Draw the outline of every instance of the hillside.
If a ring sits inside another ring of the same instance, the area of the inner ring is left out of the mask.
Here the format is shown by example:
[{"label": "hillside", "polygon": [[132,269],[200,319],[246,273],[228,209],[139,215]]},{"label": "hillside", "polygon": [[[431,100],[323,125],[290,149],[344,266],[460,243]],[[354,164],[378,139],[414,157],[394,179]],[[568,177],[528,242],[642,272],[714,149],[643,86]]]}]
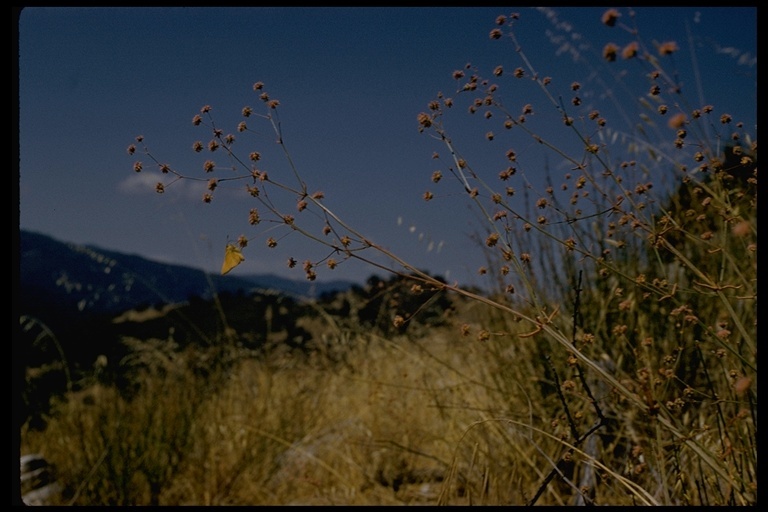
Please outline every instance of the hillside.
[{"label": "hillside", "polygon": [[223,276],[184,266],[164,264],[135,255],[126,254],[95,247],[63,242],[41,234],[22,230],[20,234],[20,285],[19,299],[22,313],[38,314],[54,308],[69,312],[115,313],[144,305],[175,303],[185,301],[192,297],[211,298],[213,293],[262,290],[270,290],[296,297],[309,297],[332,291],[347,289],[353,283],[344,281],[317,283],[287,279],[272,275]]}]

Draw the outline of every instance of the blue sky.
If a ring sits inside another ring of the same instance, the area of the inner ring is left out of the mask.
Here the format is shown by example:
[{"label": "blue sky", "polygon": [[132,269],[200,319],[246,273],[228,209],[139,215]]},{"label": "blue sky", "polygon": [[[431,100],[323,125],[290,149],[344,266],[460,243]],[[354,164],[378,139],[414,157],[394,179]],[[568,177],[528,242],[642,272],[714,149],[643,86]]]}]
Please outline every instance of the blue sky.
[{"label": "blue sky", "polygon": [[[632,68],[627,62],[605,63],[598,56],[606,42],[627,43],[629,34],[599,23],[605,8],[195,8],[25,8],[19,17],[19,187],[20,227],[70,242],[82,243],[218,272],[226,243],[243,234],[251,241],[245,251],[246,261],[232,273],[273,273],[303,279],[301,268],[288,269],[287,258],[320,260],[328,251],[274,223],[248,224],[248,210],[256,205],[240,186],[219,186],[210,205],[202,202],[203,185],[189,181],[176,182],[160,195],[153,188],[160,177],[144,155],[129,156],[125,149],[141,134],[155,157],[177,169],[200,177],[204,159],[226,160],[223,155],[194,154],[191,143],[210,140],[210,133],[190,122],[203,105],[210,105],[217,124],[237,136],[236,149],[263,153],[259,166],[272,177],[290,179],[290,171],[267,124],[249,118],[249,127],[257,133],[237,134],[243,106],[266,112],[251,85],[261,80],[272,98],[280,100],[279,113],[285,144],[310,191],[323,190],[327,206],[363,234],[417,266],[455,281],[472,282],[485,259],[469,236],[483,229],[457,182],[434,184],[429,177],[439,168],[447,175],[446,161],[431,158],[441,148],[427,133],[419,133],[416,117],[440,91],[458,100],[446,127],[475,168],[494,176],[502,168],[504,147],[516,147],[523,175],[536,187],[543,187],[542,166],[561,173],[564,163],[534,147],[530,140],[486,141],[489,124],[459,103],[453,72],[472,62],[483,76],[498,80],[505,101],[515,113],[527,102],[536,105],[540,134],[548,136],[547,110],[552,111],[537,88],[516,82],[509,72],[522,64],[510,40],[492,41],[489,35],[498,14],[520,13],[514,32],[533,66],[565,95],[574,80],[583,83],[584,110],[605,103],[606,87],[620,100],[600,108],[616,124],[639,119],[633,102],[647,93],[649,83],[616,73]],[[756,8],[639,8],[635,16],[645,42],[675,40],[680,48],[672,61],[693,107],[710,104],[744,122],[746,132],[756,133]],[[346,263],[333,270],[321,269],[318,279],[363,279],[374,271],[364,264]],[[139,175],[131,170],[136,159],[148,168]],[[264,242],[270,236],[280,239],[277,247],[269,250]],[[506,74],[496,79],[491,71],[502,64]],[[436,195],[429,203],[421,198],[427,189]],[[565,149],[574,142],[562,139]]]}]

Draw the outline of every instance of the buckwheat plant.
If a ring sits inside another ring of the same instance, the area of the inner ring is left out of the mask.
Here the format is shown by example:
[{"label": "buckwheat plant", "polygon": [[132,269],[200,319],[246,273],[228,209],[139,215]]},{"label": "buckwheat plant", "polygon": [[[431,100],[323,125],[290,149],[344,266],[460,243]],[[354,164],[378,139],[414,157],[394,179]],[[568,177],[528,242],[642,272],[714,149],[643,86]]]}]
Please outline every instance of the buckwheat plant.
[{"label": "buckwheat plant", "polygon": [[[595,24],[616,38],[599,49],[567,43],[570,29],[550,10],[541,10],[553,23],[547,37],[586,71],[587,80],[554,79],[528,57],[516,31],[524,16],[514,13],[500,15],[489,27],[489,38],[507,45],[502,62],[489,71],[467,64],[451,74],[456,87],[451,94],[439,93],[416,118],[417,129],[430,138],[438,168],[425,171],[425,201],[468,200],[482,220],[476,246],[489,263],[477,271],[492,278],[494,292],[485,293],[435,279],[368,238],[332,211],[323,193],[308,185],[291,159],[278,116],[281,106],[260,81],[252,86],[262,108],[242,107],[243,120],[232,133],[217,126],[211,106],[205,106],[191,121],[209,134],[192,144],[192,150],[205,155],[199,174],[180,171],[156,158],[140,136],[127,152],[144,154],[161,176],[155,190],[164,194],[178,179],[206,182],[202,202],[215,204],[218,187],[241,186],[253,197],[253,208],[243,213],[252,225],[274,223],[275,235],[257,242],[274,248],[286,233],[297,233],[326,250],[321,259],[289,258],[288,266],[301,265],[308,280],[353,258],[414,281],[415,289],[454,293],[496,311],[482,327],[462,322],[456,337],[472,337],[482,345],[492,337],[510,347],[533,343],[541,357],[539,381],[557,401],[550,418],[533,418],[528,423],[498,417],[468,427],[469,432],[499,421],[537,447],[543,469],[539,486],[524,493],[533,505],[558,482],[568,485],[579,503],[603,503],[622,494],[642,504],[755,504],[757,485],[756,269],[757,145],[748,128],[721,105],[700,104],[683,95],[682,78],[676,66],[683,42],[645,40],[635,25],[636,12],[608,9]],[[292,173],[289,180],[275,180],[257,148],[239,150],[241,140],[261,140],[250,124],[267,123]],[[477,165],[451,133],[458,126],[481,130],[488,146]],[[512,388],[530,376],[516,376],[511,368]],[[254,240],[242,235],[237,241],[241,249]],[[146,172],[143,162],[134,163],[135,172]],[[458,481],[447,477],[446,489]]]}]

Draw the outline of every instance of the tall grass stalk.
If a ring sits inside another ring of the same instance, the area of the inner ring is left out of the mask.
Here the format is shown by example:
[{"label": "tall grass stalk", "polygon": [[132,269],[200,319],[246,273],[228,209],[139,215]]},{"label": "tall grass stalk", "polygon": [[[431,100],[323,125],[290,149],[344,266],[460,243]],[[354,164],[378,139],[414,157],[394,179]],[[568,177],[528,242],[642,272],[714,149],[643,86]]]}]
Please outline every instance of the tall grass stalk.
[{"label": "tall grass stalk", "polygon": [[[418,126],[448,157],[431,179],[439,194],[425,193],[425,200],[440,200],[457,191],[472,204],[479,223],[476,248],[489,263],[478,272],[489,277],[491,291],[445,282],[415,267],[335,214],[322,192],[312,192],[288,150],[278,113],[282,107],[259,81],[253,87],[266,109],[262,115],[245,106],[239,132],[259,138],[246,122],[265,120],[273,132],[295,183],[282,182],[261,169],[261,152],[240,153],[205,106],[192,122],[211,131],[210,150],[225,152],[235,173],[212,179],[220,168],[206,163],[206,176],[190,176],[157,159],[140,136],[127,152],[145,154],[163,173],[156,190],[164,194],[179,179],[206,182],[205,203],[215,202],[215,190],[231,181],[243,184],[256,206],[246,213],[252,225],[268,222],[302,236],[325,256],[302,262],[306,278],[313,281],[324,265],[330,272],[353,258],[411,284],[411,292],[449,295],[455,311],[447,326],[412,335],[383,335],[321,314],[314,322],[317,344],[311,355],[279,350],[257,356],[237,348],[237,333],[229,333],[230,364],[221,366],[213,382],[194,375],[193,353],[152,346],[151,363],[136,374],[136,396],[124,399],[116,390],[96,387],[87,403],[74,397],[61,403],[44,439],[29,431],[28,446],[46,446],[49,457],[70,462],[65,474],[71,503],[235,504],[339,503],[749,505],[757,502],[756,236],[757,144],[741,123],[733,132],[731,115],[708,105],[692,106],[681,93],[675,42],[648,43],[634,24],[636,12],[609,9],[601,23],[626,29],[624,46],[608,45],[584,62],[593,72],[590,82],[563,84],[544,75],[515,33],[524,16],[499,15],[489,37],[511,43],[513,51],[487,78],[470,64],[452,74],[458,86],[453,98],[440,93],[417,118]],[[491,157],[473,163],[451,134],[466,112],[487,122]],[[549,157],[570,170],[556,177],[548,168],[545,183],[532,176]],[[589,87],[594,97],[610,92],[605,108],[584,107],[581,95]],[[420,310],[388,317],[396,328],[417,320]],[[611,77],[625,96],[602,89]],[[525,98],[517,115],[508,98]],[[64,454],[75,444],[81,446],[76,457]],[[238,244],[244,250],[252,240],[241,235]],[[343,345],[344,361],[330,356]]]}]

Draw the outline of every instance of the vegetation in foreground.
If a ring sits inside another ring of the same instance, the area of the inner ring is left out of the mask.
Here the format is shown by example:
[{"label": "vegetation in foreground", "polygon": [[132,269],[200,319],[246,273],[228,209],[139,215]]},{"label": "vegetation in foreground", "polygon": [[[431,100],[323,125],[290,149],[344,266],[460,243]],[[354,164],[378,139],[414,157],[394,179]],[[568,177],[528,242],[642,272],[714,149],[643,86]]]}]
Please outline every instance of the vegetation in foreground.
[{"label": "vegetation in foreground", "polygon": [[[487,293],[450,284],[420,271],[366,238],[332,212],[323,194],[309,193],[282,140],[277,114],[278,104],[259,81],[254,87],[267,109],[262,117],[246,106],[242,113],[271,123],[297,183],[277,183],[263,170],[259,151],[238,159],[233,138],[215,127],[209,106],[193,122],[213,129],[208,151],[223,151],[234,161],[258,207],[246,212],[253,226],[270,219],[331,253],[302,266],[310,280],[323,265],[331,271],[352,257],[393,272],[392,280],[373,282],[363,302],[318,302],[301,327],[313,335],[311,347],[277,343],[258,350],[248,346],[249,332],[225,327],[211,346],[176,347],[171,339],[124,339],[130,351],[119,363],[119,373],[131,386],[115,386],[94,371],[91,383],[57,401],[44,431],[24,428],[22,449],[42,453],[57,466],[64,504],[572,504],[751,505],[757,503],[756,230],[757,145],[743,125],[709,104],[684,109],[676,73],[665,68],[665,58],[680,51],[674,42],[647,45],[636,31],[627,30],[622,48],[613,42],[602,48],[603,65],[637,65],[647,94],[635,98],[646,124],[616,136],[606,111],[580,109],[583,83],[558,84],[537,73],[514,34],[519,15],[500,16],[489,37],[512,40],[521,66],[498,66],[489,80],[471,66],[453,73],[459,85],[456,99],[440,94],[417,119],[420,130],[433,136],[446,160],[431,177],[435,187],[457,187],[486,222],[476,248],[487,255],[488,264],[478,271],[493,278],[494,290]],[[488,141],[510,136],[500,152],[501,172],[474,165],[448,133],[453,115],[464,100],[470,113],[500,131],[486,131]],[[526,76],[564,130],[562,139],[546,140],[537,135],[536,122],[553,122],[533,100],[514,113],[500,100],[506,86],[515,90]],[[573,165],[561,183],[538,191],[524,179],[528,157],[541,150]],[[610,9],[601,20],[606,27],[627,28],[635,15]],[[366,326],[347,313],[373,305],[377,321]],[[222,179],[209,178],[204,201],[210,204]],[[529,200],[521,209],[513,198],[517,181]],[[158,162],[160,172],[181,180],[187,175]],[[215,174],[215,163],[207,159],[204,172]],[[662,183],[670,172],[676,177],[671,188]],[[425,200],[439,199],[439,193],[425,192]]]}]

